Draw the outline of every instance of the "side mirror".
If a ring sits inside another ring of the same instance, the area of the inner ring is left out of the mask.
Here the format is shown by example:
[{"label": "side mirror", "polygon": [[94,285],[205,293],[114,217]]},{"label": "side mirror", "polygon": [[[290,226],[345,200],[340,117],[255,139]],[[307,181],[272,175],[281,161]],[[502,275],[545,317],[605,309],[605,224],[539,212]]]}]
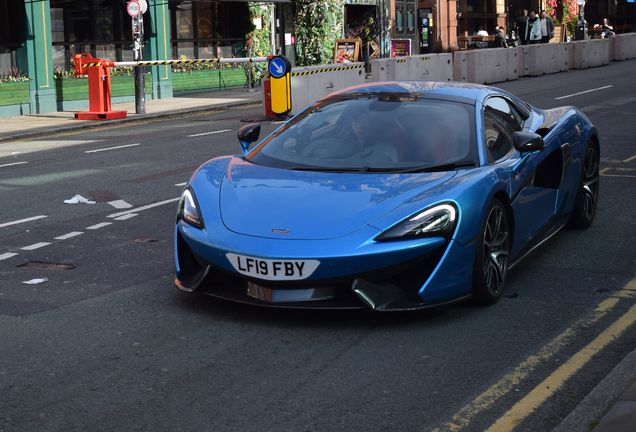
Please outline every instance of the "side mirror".
[{"label": "side mirror", "polygon": [[247,155],[250,145],[255,142],[258,141],[260,133],[261,125],[259,124],[249,124],[242,127],[237,134],[238,140],[241,146],[242,154]]},{"label": "side mirror", "polygon": [[543,139],[541,136],[535,133],[525,132],[514,132],[514,145],[516,149],[520,152],[524,153],[535,152],[543,150],[545,146]]},{"label": "side mirror", "polygon": [[531,154],[537,152],[541,151],[546,147],[542,137],[536,133],[524,132],[514,132],[514,146],[518,152],[524,153],[521,159],[512,169],[512,171],[516,176],[521,172]]}]

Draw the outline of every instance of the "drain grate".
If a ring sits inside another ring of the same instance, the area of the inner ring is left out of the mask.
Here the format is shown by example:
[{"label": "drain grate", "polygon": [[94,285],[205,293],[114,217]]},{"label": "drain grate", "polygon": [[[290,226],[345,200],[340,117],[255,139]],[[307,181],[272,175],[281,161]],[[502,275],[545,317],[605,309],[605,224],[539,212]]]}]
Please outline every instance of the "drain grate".
[{"label": "drain grate", "polygon": [[39,270],[67,270],[76,268],[76,265],[71,263],[59,263],[36,261],[31,261],[14,266],[20,268],[25,268]]}]

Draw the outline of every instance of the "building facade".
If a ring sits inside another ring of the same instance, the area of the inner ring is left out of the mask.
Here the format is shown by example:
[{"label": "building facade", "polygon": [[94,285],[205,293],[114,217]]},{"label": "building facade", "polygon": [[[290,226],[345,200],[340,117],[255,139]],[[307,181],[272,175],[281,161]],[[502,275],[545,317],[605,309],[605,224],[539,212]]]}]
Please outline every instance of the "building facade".
[{"label": "building facade", "polygon": [[[480,25],[492,34],[498,25],[510,30],[523,9],[539,11],[553,4],[556,19],[562,19],[564,0],[428,0],[315,0],[273,0],[258,2],[248,2],[241,0],[147,0],[147,10],[144,15],[144,58],[154,60],[189,58],[220,58],[267,53],[286,54],[294,62],[301,46],[314,57],[303,57],[303,61],[330,62],[334,38],[360,38],[362,42],[363,60],[391,56],[391,39],[410,40],[411,54],[423,52],[451,52],[458,49],[458,35],[472,35]],[[28,101],[8,108],[0,101],[0,116],[52,112],[60,109],[60,92],[55,90],[54,79],[70,72],[73,54],[90,53],[93,57],[115,61],[133,60],[131,21],[126,9],[127,0],[0,0],[0,75],[28,76]],[[611,24],[625,32],[635,24],[635,3],[630,0],[590,0],[585,6],[585,17],[590,26],[608,18]],[[152,99],[173,97],[171,69],[168,65],[148,67],[152,77]],[[328,37],[318,41],[313,48],[302,45],[305,39],[315,38],[312,27],[299,30],[298,10],[306,14],[316,9],[326,16],[313,20],[330,30]],[[421,24],[425,15],[428,27],[424,29]]]}]

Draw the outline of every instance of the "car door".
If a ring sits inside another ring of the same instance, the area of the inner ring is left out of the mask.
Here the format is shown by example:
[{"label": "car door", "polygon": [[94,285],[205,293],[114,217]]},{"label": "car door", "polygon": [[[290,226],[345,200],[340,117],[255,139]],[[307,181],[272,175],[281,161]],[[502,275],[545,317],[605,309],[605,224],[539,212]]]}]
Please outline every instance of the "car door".
[{"label": "car door", "polygon": [[[514,217],[514,242],[511,256],[515,256],[516,252],[537,235],[548,223],[554,215],[557,190],[544,182],[535,182],[537,170],[547,165],[542,163],[551,152],[548,147],[552,143],[547,143],[546,149],[530,156],[521,170],[516,175],[511,169],[520,159],[520,155],[514,147],[514,133],[522,130],[522,118],[512,105],[504,97],[491,97],[485,101],[483,113],[485,140],[489,164],[497,164],[508,165],[510,169],[510,196]],[[554,144],[558,147],[558,141]]]}]

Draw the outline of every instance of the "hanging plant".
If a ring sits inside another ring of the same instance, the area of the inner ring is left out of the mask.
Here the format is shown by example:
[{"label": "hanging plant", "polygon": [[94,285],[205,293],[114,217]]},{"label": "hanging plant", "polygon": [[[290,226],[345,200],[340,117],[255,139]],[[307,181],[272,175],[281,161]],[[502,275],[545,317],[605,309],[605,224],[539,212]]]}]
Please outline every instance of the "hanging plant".
[{"label": "hanging plant", "polygon": [[333,52],[335,40],[342,36],[343,16],[343,8],[344,0],[295,0],[296,10],[296,17],[294,30],[296,43],[297,64],[303,66],[333,63]]}]

